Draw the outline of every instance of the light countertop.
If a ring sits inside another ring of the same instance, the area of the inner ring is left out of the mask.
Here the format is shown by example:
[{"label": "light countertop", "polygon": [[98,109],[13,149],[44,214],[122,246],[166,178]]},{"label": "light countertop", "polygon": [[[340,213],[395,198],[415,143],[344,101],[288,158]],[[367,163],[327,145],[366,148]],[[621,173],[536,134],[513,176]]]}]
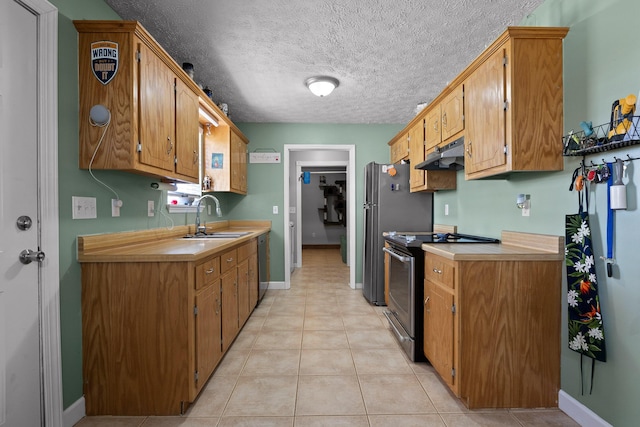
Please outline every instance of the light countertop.
[{"label": "light countertop", "polygon": [[193,226],[185,226],[175,227],[171,230],[160,229],[93,235],[77,236],[78,250],[77,258],[79,262],[156,262],[197,261],[238,246],[270,231],[271,227],[271,221],[222,221],[207,224],[207,232],[220,231],[247,232],[249,234],[236,238],[228,238],[186,239],[182,236],[193,232]]},{"label": "light countertop", "polygon": [[501,238],[501,243],[452,243],[422,244],[422,249],[427,253],[435,254],[454,261],[486,260],[491,261],[556,261],[564,259],[564,238],[560,236],[503,231]]}]

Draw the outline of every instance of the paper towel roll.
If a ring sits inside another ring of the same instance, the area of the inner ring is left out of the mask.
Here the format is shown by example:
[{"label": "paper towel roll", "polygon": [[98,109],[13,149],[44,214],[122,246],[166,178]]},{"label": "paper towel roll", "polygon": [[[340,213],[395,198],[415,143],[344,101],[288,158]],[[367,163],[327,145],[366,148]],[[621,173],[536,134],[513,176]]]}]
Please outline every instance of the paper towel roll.
[{"label": "paper towel roll", "polygon": [[610,205],[611,209],[618,210],[627,210],[626,191],[626,187],[623,185],[612,185],[610,188]]}]

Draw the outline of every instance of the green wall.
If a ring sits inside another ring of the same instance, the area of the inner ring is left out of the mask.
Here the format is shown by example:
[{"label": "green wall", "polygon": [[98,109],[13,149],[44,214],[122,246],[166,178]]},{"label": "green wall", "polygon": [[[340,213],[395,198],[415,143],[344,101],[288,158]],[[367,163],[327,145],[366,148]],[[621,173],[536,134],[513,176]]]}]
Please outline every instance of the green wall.
[{"label": "green wall", "polygon": [[[607,279],[603,262],[598,259],[596,265],[608,356],[607,363],[596,363],[593,394],[588,393],[590,363],[585,362],[585,395],[580,393],[580,356],[568,349],[566,325],[566,283],[563,284],[563,324],[561,370],[562,374],[562,389],[612,425],[619,426],[636,426],[640,417],[640,407],[637,403],[640,392],[640,313],[640,287],[636,285],[640,272],[637,245],[640,240],[638,209],[638,179],[634,172],[640,162],[636,161],[627,168],[627,176],[624,181],[627,185],[628,211],[616,211],[615,258],[614,277]],[[612,102],[630,93],[637,94],[640,89],[640,49],[637,42],[636,30],[640,13],[640,3],[635,0],[622,0],[602,2],[598,0],[548,0],[521,24],[526,25],[571,27],[564,43],[564,121],[565,135],[572,129],[580,130],[579,123],[584,120],[592,121],[594,125],[608,123]],[[458,190],[436,193],[434,207],[436,223],[458,224],[460,231],[499,237],[501,230],[507,230],[564,235],[564,215],[577,212],[577,195],[568,190],[572,175],[581,158],[566,157],[564,171],[553,173],[514,174],[503,180],[464,181],[464,173],[458,172]],[[597,258],[606,253],[606,184],[592,186],[590,216],[594,249]],[[640,157],[640,149],[632,147],[587,157],[587,162],[602,163],[602,159],[610,161],[615,157]],[[522,217],[516,206],[517,193],[531,194],[531,217]],[[444,215],[444,204],[449,204],[449,216]]]},{"label": "green wall", "polygon": [[[389,149],[387,142],[391,139],[402,129],[403,125],[363,125],[341,124],[272,124],[242,123],[238,125],[250,141],[249,151],[271,149],[284,155],[284,144],[325,145],[355,145],[356,187],[353,193],[349,190],[349,194],[355,194],[355,207],[363,205],[363,177],[365,164],[372,161],[389,162]],[[226,199],[232,198],[237,201],[229,215],[236,219],[245,219],[266,218],[272,220],[272,232],[270,238],[271,262],[271,281],[284,281],[284,220],[281,213],[288,212],[288,207],[284,207],[284,161],[279,164],[249,164],[248,177],[249,194],[245,197],[230,195]],[[360,210],[356,210],[356,282],[361,282],[362,266],[362,216]],[[271,210],[273,205],[280,206],[280,215],[272,215]]]},{"label": "green wall", "polygon": [[[68,407],[82,396],[80,283],[80,267],[76,260],[76,235],[168,226],[159,215],[151,219],[146,216],[147,200],[161,201],[166,194],[148,189],[151,179],[127,173],[97,171],[96,175],[114,188],[124,203],[120,218],[110,217],[110,192],[77,167],[78,141],[77,35],[72,19],[120,19],[102,0],[50,0],[59,10],[59,128],[60,290],[64,407]],[[612,101],[640,89],[640,57],[635,39],[636,17],[640,15],[640,5],[634,0],[601,1],[595,0],[548,0],[524,21],[523,25],[555,25],[572,27],[565,41],[565,130],[577,129],[581,120],[591,120],[596,124],[608,122]],[[611,424],[618,426],[635,425],[640,418],[640,406],[635,403],[640,394],[640,341],[638,337],[640,289],[632,279],[640,276],[635,243],[640,241],[637,212],[638,191],[632,163],[627,172],[629,210],[616,213],[616,266],[613,278],[606,278],[601,261],[597,266],[609,361],[597,364],[593,394],[580,395],[579,356],[566,348],[567,334],[563,331],[562,388]],[[435,222],[455,225],[465,232],[499,237],[502,229],[564,235],[564,215],[577,212],[576,195],[568,191],[572,171],[578,166],[579,158],[566,158],[564,172],[549,173],[515,174],[506,179],[465,182],[463,172],[458,173],[458,191],[438,192],[435,197]],[[248,150],[267,149],[283,152],[284,144],[343,144],[356,146],[356,168],[359,172],[370,161],[387,162],[389,153],[387,143],[404,125],[343,125],[238,123],[251,142]],[[232,194],[220,194],[225,219],[269,219],[273,220],[271,272],[273,281],[284,280],[283,261],[284,166],[278,165],[248,164],[249,194],[245,197]],[[605,250],[603,232],[606,227],[606,187],[598,186],[592,192],[591,216],[594,248],[598,255]],[[98,197],[98,220],[71,220],[71,199],[73,195]],[[517,193],[531,194],[531,217],[523,218],[514,203]],[[612,159],[614,155],[640,157],[640,148],[631,148],[589,158],[596,162]],[[361,280],[361,215],[357,215],[357,281]],[[193,222],[193,215],[170,215],[177,226]],[[362,175],[357,173],[356,206],[362,202]],[[280,215],[271,214],[272,205],[281,206]],[[449,216],[444,215],[444,204],[449,204]]]}]

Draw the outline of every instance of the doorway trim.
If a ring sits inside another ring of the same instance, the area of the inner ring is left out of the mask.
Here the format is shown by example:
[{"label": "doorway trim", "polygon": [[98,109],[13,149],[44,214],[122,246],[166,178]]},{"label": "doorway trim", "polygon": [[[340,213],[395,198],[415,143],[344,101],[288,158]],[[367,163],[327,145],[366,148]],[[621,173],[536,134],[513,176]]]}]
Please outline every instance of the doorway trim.
[{"label": "doorway trim", "polygon": [[355,195],[356,184],[355,171],[355,145],[319,145],[315,144],[311,145],[301,144],[285,144],[283,160],[284,162],[284,207],[285,215],[283,215],[284,243],[284,273],[285,289],[289,289],[291,284],[291,276],[290,265],[291,267],[290,228],[289,226],[290,218],[289,210],[290,206],[290,175],[295,169],[295,165],[290,165],[290,156],[291,152],[300,151],[346,151],[348,155],[346,170],[347,176],[347,251],[349,270],[349,285],[352,289],[356,288],[355,274],[356,258],[356,250],[355,246],[356,238]]},{"label": "doorway trim", "polygon": [[[298,178],[296,188],[296,234],[295,245],[296,259],[297,261],[295,267],[301,267],[302,247],[302,184]],[[300,161],[296,162],[296,176],[300,176],[304,167],[333,167],[335,166],[344,167],[344,171],[336,171],[336,173],[346,173],[346,169],[348,165],[348,161]],[[349,201],[349,190],[348,186],[346,191],[347,197],[347,204]],[[347,256],[347,264],[350,265],[349,261]],[[347,250],[349,250],[349,245],[347,245]]]},{"label": "doorway trim", "polygon": [[46,257],[39,268],[40,297],[39,322],[42,363],[41,370],[42,392],[41,400],[45,425],[53,427],[61,427],[63,407],[62,392],[60,321],[59,294],[60,283],[59,268],[59,226],[58,203],[58,14],[58,9],[46,0],[16,0],[17,3],[28,9],[37,16],[38,36],[37,104],[38,148],[38,214],[40,222],[39,249],[46,253]]}]

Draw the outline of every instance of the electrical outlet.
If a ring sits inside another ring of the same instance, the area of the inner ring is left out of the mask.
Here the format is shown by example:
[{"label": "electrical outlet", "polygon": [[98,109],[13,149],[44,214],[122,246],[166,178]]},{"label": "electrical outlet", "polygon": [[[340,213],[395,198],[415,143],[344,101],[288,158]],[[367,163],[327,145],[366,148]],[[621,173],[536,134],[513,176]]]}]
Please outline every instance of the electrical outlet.
[{"label": "electrical outlet", "polygon": [[120,208],[122,205],[122,201],[118,199],[111,199],[112,215],[112,217],[119,217],[120,215]]},{"label": "electrical outlet", "polygon": [[147,212],[148,217],[154,217],[155,215],[155,211],[154,202],[153,200],[149,200],[148,203],[148,214]]},{"label": "electrical outlet", "polygon": [[290,207],[289,209],[289,213],[291,214],[295,214],[296,212],[296,207]]},{"label": "electrical outlet", "polygon": [[95,197],[84,197],[72,196],[72,219],[90,219],[97,218],[96,199]]},{"label": "electrical outlet", "polygon": [[278,214],[278,206],[273,206],[273,213],[274,215]]}]

